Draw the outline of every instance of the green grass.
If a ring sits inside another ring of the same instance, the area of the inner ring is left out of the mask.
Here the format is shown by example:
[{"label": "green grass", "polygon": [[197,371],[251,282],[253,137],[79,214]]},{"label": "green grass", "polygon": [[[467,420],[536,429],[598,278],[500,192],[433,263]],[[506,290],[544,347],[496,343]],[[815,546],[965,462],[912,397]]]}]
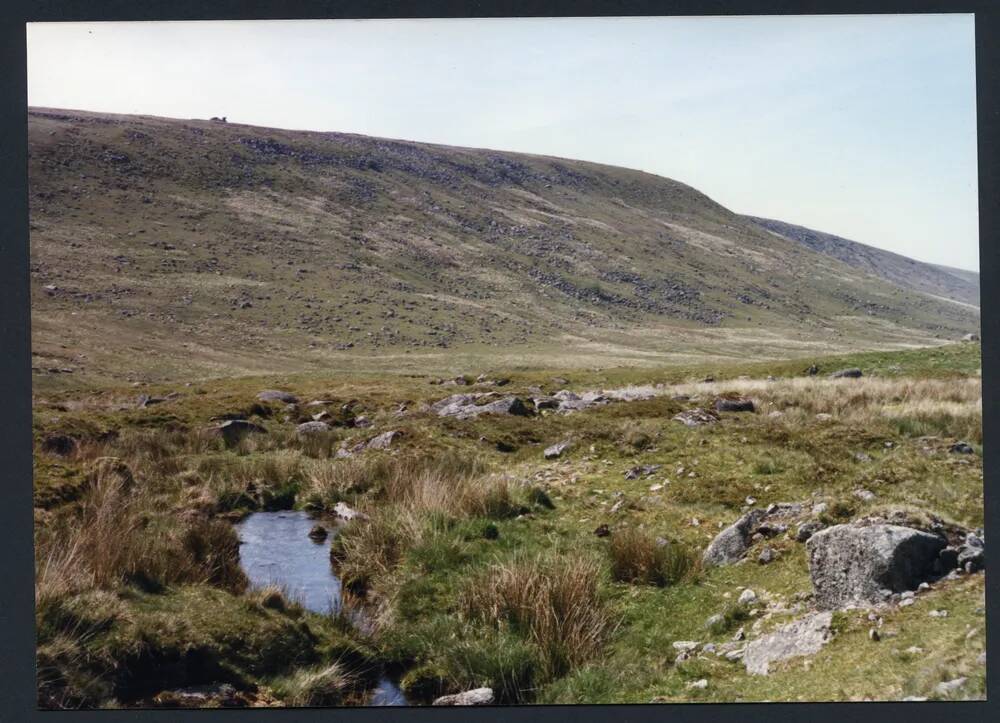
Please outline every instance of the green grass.
[{"label": "green grass", "polygon": [[[914,606],[891,613],[883,627],[898,634],[869,642],[867,621],[853,614],[838,615],[837,636],[818,655],[778,667],[768,678],[749,678],[741,665],[710,655],[675,665],[674,641],[725,642],[741,625],[749,632],[762,614],[735,604],[741,590],[749,586],[765,601],[796,605],[796,595],[811,590],[804,545],[779,536],[768,542],[779,555],[770,565],[756,565],[757,545],[742,565],[698,571],[699,553],[720,528],[737,518],[751,495],[758,506],[787,501],[826,502],[828,523],[899,509],[976,528],[983,523],[981,446],[971,455],[948,454],[948,445],[981,424],[978,412],[937,416],[931,438],[920,432],[927,419],[894,398],[915,389],[949,399],[953,388],[978,378],[978,345],[814,360],[824,369],[857,365],[890,385],[852,398],[828,421],[816,420],[817,390],[777,387],[753,393],[763,406],[757,414],[725,414],[718,424],[692,430],[670,420],[677,411],[711,400],[675,401],[667,394],[645,401],[616,403],[573,414],[452,420],[421,411],[421,406],[456,391],[403,375],[269,377],[206,382],[170,402],[143,410],[116,408],[129,389],[37,395],[34,425],[36,443],[53,433],[77,437],[80,452],[65,458],[36,450],[36,516],[41,546],[85,505],[97,456],[119,456],[166,539],[193,515],[224,520],[277,505],[328,511],[339,500],[368,512],[371,522],[349,524],[333,542],[335,564],[374,616],[370,639],[349,632],[341,620],[313,616],[261,593],[227,593],[224,579],[187,583],[169,578],[144,593],[126,581],[55,587],[38,611],[43,700],[50,705],[125,705],[156,690],[139,690],[117,673],[190,655],[210,673],[306,706],[311,701],[357,702],[379,667],[397,670],[414,701],[488,684],[503,702],[647,702],[651,700],[841,700],[932,695],[936,683],[963,674],[971,679],[962,695],[983,695],[985,674],[976,660],[983,646],[982,575],[943,585]],[[279,404],[253,418],[270,431],[260,439],[229,450],[199,441],[198,431],[212,416],[250,406],[258,390],[275,387],[291,389],[303,400],[328,399],[335,410],[351,398],[373,422],[371,429],[336,428],[348,443],[394,428],[405,433],[393,449],[344,460],[301,448]],[[800,364],[582,371],[512,370],[506,391],[526,397],[529,386],[559,389],[552,376],[565,376],[574,389],[718,379],[790,374]],[[584,591],[582,609],[601,612],[597,627],[552,627],[546,620],[563,619],[570,590]],[[544,447],[571,437],[574,446],[559,460],[544,460]],[[586,585],[566,585],[568,561],[584,565]],[[627,469],[660,464],[650,478],[625,479]],[[192,682],[185,678],[145,681],[146,688]],[[948,618],[927,618],[931,606],[948,608]],[[785,410],[783,419],[766,416],[769,402]],[[876,493],[871,503],[853,496],[859,487]],[[702,677],[710,682],[704,691],[686,685]],[[593,534],[602,523],[612,528],[608,538]],[[904,653],[912,644],[925,649],[921,657]],[[499,437],[511,443],[513,451],[498,451]],[[937,378],[941,386],[913,386]]]}]

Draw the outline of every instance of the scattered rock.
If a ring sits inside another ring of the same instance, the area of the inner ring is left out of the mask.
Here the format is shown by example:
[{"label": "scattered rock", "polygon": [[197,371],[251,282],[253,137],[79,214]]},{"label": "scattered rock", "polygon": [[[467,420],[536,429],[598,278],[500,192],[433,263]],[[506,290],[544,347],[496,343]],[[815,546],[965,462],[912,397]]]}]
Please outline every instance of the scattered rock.
[{"label": "scattered rock", "polygon": [[974,447],[963,441],[959,441],[949,447],[949,452],[957,454],[974,454]]},{"label": "scattered rock", "polygon": [[899,592],[916,588],[919,583],[930,577],[939,553],[946,543],[940,537],[907,527],[880,524],[870,525],[844,524],[828,528],[812,535],[807,542],[810,559],[810,572],[815,592],[817,606],[821,609],[831,609],[853,604],[878,603],[884,600],[881,591]]},{"label": "scattered rock", "polygon": [[863,501],[867,502],[876,499],[876,495],[870,491],[865,489],[857,489],[853,491],[853,495],[857,498]]},{"label": "scattered rock", "polygon": [[261,401],[273,402],[274,401],[282,402],[288,404],[297,404],[298,400],[296,396],[288,392],[277,390],[265,390],[258,393],[257,398]]},{"label": "scattered rock", "polygon": [[792,658],[816,654],[831,637],[832,612],[821,612],[808,615],[781,627],[772,633],[748,643],[743,658],[747,672],[752,675],[768,675],[770,664]]},{"label": "scattered rock", "polygon": [[363,521],[367,519],[367,515],[353,508],[343,502],[338,502],[334,507],[334,513],[338,516],[348,521],[356,519]]},{"label": "scattered rock", "polygon": [[563,441],[548,447],[544,451],[544,459],[553,459],[561,457],[565,451],[566,451],[571,447],[571,443],[568,441]]},{"label": "scattered rock", "polygon": [[738,599],[738,603],[742,605],[751,605],[757,602],[757,595],[752,589],[748,588],[743,590]]},{"label": "scattered rock", "polygon": [[460,419],[469,419],[484,414],[505,414],[523,416],[527,416],[532,413],[519,398],[512,396],[506,397],[482,404],[477,404],[476,401],[496,395],[468,394],[455,394],[436,403],[430,407],[440,416],[451,416]]},{"label": "scattered rock", "polygon": [[594,534],[598,537],[606,537],[610,535],[610,527],[606,524],[601,524],[595,529]]},{"label": "scattered rock", "polygon": [[317,524],[312,527],[308,533],[308,537],[314,541],[321,542],[327,538],[328,532],[324,526],[319,524]]},{"label": "scattered rock", "polygon": [[433,706],[461,706],[488,705],[494,703],[494,693],[492,689],[487,687],[483,687],[452,695],[448,695],[437,698],[433,702]]},{"label": "scattered rock", "polygon": [[962,336],[962,340],[968,342],[975,342],[980,341],[980,336],[975,333],[968,333]]},{"label": "scattered rock", "polygon": [[695,408],[677,414],[671,420],[677,421],[689,427],[695,427],[718,422],[720,418],[716,412],[700,408]]},{"label": "scattered rock", "polygon": [[332,418],[331,414],[325,410],[312,415],[312,421],[323,422]]},{"label": "scattered rock", "polygon": [[862,371],[858,368],[848,368],[833,372],[830,376],[831,379],[848,378],[858,378],[862,377]]},{"label": "scattered rock", "polygon": [[686,683],[686,688],[691,689],[706,689],[708,686],[708,682],[705,678],[690,682]]}]

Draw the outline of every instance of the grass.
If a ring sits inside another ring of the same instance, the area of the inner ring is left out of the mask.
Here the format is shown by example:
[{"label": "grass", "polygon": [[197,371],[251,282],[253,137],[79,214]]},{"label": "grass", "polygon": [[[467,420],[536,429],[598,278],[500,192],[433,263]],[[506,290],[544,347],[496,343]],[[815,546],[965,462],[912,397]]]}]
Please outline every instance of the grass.
[{"label": "grass", "polygon": [[[973,528],[983,521],[978,349],[962,347],[818,360],[823,369],[860,365],[867,377],[847,382],[787,377],[793,366],[666,368],[657,372],[513,370],[505,391],[525,397],[529,386],[586,388],[622,389],[623,401],[569,415],[452,420],[437,417],[422,407],[451,392],[418,377],[239,379],[202,384],[173,401],[144,410],[121,407],[122,391],[37,396],[35,440],[62,433],[78,441],[69,455],[36,449],[40,701],[47,707],[130,705],[165,687],[222,679],[265,700],[358,702],[381,666],[401,673],[403,687],[415,702],[487,684],[502,702],[647,702],[651,700],[837,700],[932,695],[936,683],[964,674],[971,680],[957,696],[981,696],[986,682],[977,659],[983,643],[981,575],[941,586],[886,624],[899,635],[869,642],[866,621],[849,615],[838,621],[838,636],[810,661],[778,666],[769,678],[749,680],[739,664],[709,655],[675,665],[673,641],[727,642],[739,626],[755,637],[795,612],[770,613],[767,605],[792,608],[811,586],[803,546],[780,536],[767,541],[779,554],[775,562],[698,570],[699,553],[721,527],[739,517],[749,495],[760,506],[788,500],[828,504],[821,518],[830,524],[901,509],[919,520],[933,515]],[[254,510],[294,507],[326,513],[343,501],[369,517],[343,526],[332,545],[335,567],[372,620],[365,635],[338,619],[306,613],[277,589],[244,590],[229,521]],[[370,429],[337,428],[347,446],[393,428],[405,433],[392,448],[341,458],[302,448],[278,404],[253,415],[268,433],[231,449],[205,443],[200,430],[212,416],[250,406],[258,390],[278,386],[337,410],[349,400],[375,423]],[[731,391],[754,398],[758,412],[723,415],[719,423],[691,430],[671,420],[672,415]],[[545,446],[570,438],[574,446],[556,461],[543,459]],[[960,438],[973,444],[974,455],[952,455],[947,448]],[[753,607],[735,602],[747,586],[764,602]],[[163,664],[187,671],[169,679],[148,671]],[[931,606],[948,606],[950,617],[929,622]],[[114,673],[124,669],[147,681],[141,686]],[[627,479],[629,469],[657,465],[652,472]],[[904,653],[913,644],[929,651],[919,658]],[[873,502],[856,498],[858,487],[874,492]],[[702,677],[710,681],[705,690],[686,687]],[[513,451],[498,451],[496,440],[507,440]]]}]

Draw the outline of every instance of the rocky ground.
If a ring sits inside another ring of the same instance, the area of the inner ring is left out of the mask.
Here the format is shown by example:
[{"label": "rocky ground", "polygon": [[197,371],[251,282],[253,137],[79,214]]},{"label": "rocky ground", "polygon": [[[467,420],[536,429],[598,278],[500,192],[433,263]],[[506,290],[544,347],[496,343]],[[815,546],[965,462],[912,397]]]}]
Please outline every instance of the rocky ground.
[{"label": "rocky ground", "polygon": [[[310,374],[47,392],[35,394],[35,483],[40,703],[45,707],[357,705],[385,671],[396,677],[411,703],[428,704],[964,699],[985,697],[984,558],[980,355],[978,343],[791,361],[592,371],[482,367],[456,377]],[[345,608],[333,616],[307,612],[280,590],[247,588],[232,522],[254,511],[295,508],[317,514],[316,535],[333,534],[331,562],[345,585]],[[352,624],[350,611],[363,611],[365,626]]]}]

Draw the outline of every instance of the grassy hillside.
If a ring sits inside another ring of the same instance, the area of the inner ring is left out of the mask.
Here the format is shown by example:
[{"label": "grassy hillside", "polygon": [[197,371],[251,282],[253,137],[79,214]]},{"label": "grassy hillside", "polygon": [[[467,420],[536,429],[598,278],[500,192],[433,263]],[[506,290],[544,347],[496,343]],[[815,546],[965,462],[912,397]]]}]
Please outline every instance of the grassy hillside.
[{"label": "grassy hillside", "polygon": [[347,134],[287,131],[216,122],[33,109],[29,111],[33,357],[36,385],[51,388],[128,380],[183,380],[223,375],[346,369],[459,372],[485,355],[509,366],[653,365],[711,357],[774,359],[851,349],[937,344],[978,328],[978,311],[887,283],[751,223],[682,183],[636,171],[570,160],[379,139]]},{"label": "grassy hillside", "polygon": [[851,267],[906,289],[979,307],[980,303],[980,289],[979,274],[975,272],[916,261],[907,257],[836,236],[780,221],[747,216],[748,219],[783,237],[797,241],[814,250],[843,262]]}]

